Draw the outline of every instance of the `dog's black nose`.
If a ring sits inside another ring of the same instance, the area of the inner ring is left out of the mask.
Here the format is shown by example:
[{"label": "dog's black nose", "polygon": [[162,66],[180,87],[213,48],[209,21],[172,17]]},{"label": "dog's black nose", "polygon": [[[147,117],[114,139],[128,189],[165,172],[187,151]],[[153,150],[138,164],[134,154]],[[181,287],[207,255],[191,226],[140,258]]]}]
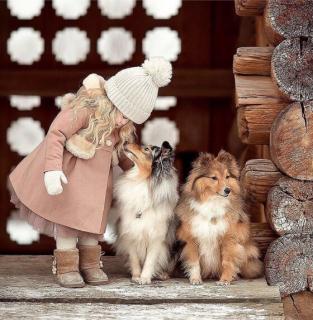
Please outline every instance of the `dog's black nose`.
[{"label": "dog's black nose", "polygon": [[224,190],[224,193],[227,195],[229,195],[231,191],[232,190],[228,187],[227,186]]}]

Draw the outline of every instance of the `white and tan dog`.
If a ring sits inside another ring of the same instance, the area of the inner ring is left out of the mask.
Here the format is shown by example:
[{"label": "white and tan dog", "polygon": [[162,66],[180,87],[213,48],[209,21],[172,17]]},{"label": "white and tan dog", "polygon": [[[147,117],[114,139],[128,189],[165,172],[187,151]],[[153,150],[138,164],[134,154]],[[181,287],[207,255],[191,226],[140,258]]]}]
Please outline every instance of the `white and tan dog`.
[{"label": "white and tan dog", "polygon": [[162,147],[141,146],[132,143],[125,146],[125,152],[128,158],[133,161],[134,167],[127,171],[118,178],[114,188],[114,194],[118,214],[117,233],[117,239],[114,245],[118,254],[124,256],[128,261],[130,269],[132,280],[140,284],[149,284],[154,276],[165,280],[175,263],[171,257],[171,250],[175,241],[176,222],[174,212],[178,199],[178,180],[176,172],[173,166],[173,151],[168,142],[163,142]]}]

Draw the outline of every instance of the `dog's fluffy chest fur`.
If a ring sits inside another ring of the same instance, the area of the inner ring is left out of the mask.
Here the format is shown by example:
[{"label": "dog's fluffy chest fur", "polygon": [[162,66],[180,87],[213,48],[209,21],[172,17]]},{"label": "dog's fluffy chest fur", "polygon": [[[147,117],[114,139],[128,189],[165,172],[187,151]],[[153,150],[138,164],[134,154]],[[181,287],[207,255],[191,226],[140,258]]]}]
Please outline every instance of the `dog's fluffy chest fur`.
[{"label": "dog's fluffy chest fur", "polygon": [[120,218],[121,218],[119,230],[120,235],[127,235],[128,238],[136,242],[149,238],[165,238],[168,228],[168,224],[173,215],[173,209],[177,201],[177,195],[176,186],[177,182],[175,178],[162,181],[162,183],[151,190],[151,186],[147,180],[139,181],[124,176],[118,183],[115,190],[116,197],[118,200],[118,205],[120,209]]},{"label": "dog's fluffy chest fur", "polygon": [[224,235],[228,228],[228,223],[225,216],[229,202],[228,198],[223,198],[216,196],[203,203],[198,202],[194,200],[190,200],[190,206],[195,213],[191,221],[191,233],[199,245],[199,251],[202,271],[203,275],[216,274],[219,269],[220,263],[220,253],[219,242],[222,236]]}]

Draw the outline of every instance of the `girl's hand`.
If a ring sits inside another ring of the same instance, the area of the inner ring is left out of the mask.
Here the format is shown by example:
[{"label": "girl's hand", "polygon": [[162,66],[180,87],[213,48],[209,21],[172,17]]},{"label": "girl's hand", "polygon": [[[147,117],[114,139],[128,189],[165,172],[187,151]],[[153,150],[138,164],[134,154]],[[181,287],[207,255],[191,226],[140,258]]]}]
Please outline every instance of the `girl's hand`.
[{"label": "girl's hand", "polygon": [[63,171],[55,170],[53,171],[48,171],[44,173],[44,181],[47,192],[50,195],[57,195],[62,193],[63,189],[61,182],[62,182],[67,185],[68,181]]}]

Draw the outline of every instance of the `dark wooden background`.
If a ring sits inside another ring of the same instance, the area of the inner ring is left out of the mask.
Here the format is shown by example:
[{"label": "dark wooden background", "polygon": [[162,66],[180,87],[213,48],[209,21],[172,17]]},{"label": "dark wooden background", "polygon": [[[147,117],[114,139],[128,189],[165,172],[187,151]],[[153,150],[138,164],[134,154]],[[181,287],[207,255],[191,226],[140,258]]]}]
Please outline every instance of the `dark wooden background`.
[{"label": "dark wooden background", "polygon": [[[168,26],[178,31],[182,44],[181,52],[174,64],[174,77],[170,86],[160,90],[160,95],[172,95],[177,97],[177,106],[165,111],[154,111],[151,117],[167,117],[175,122],[180,132],[180,141],[177,147],[177,157],[176,164],[182,182],[190,168],[190,161],[194,159],[199,151],[217,152],[221,148],[229,149],[227,143],[234,117],[233,94],[232,57],[238,44],[240,18],[235,15],[233,1],[184,1],[178,15],[166,20],[156,20],[146,14],[141,1],[137,1],[135,9],[131,15],[121,20],[112,20],[102,16],[96,2],[92,2],[87,14],[77,20],[66,20],[55,15],[50,0],[46,2],[40,16],[30,20],[20,20],[11,16],[5,1],[0,1],[0,104],[1,108],[0,123],[1,148],[0,155],[0,254],[36,254],[51,253],[54,246],[54,240],[41,235],[40,241],[29,245],[20,245],[10,240],[6,230],[7,219],[13,207],[9,202],[9,195],[6,185],[8,173],[23,158],[16,153],[11,151],[6,140],[6,132],[12,121],[24,116],[30,116],[41,122],[41,126],[47,131],[58,110],[54,103],[54,97],[77,89],[85,76],[92,71],[102,74],[105,78],[122,68],[141,64],[144,59],[141,43],[146,31],[158,26]],[[102,31],[113,26],[121,26],[132,32],[136,40],[136,51],[131,61],[116,68],[102,62],[96,51],[96,42]],[[51,41],[57,31],[69,26],[75,26],[86,31],[91,43],[91,48],[86,60],[75,66],[66,66],[54,59],[51,48]],[[6,42],[11,32],[21,26],[30,26],[40,31],[45,41],[45,50],[41,60],[30,66],[22,66],[11,62],[6,50]],[[41,95],[41,106],[30,111],[20,111],[11,107],[8,98],[10,94]],[[140,138],[141,127],[137,127]],[[37,186],[33,186],[35,192]]]}]

